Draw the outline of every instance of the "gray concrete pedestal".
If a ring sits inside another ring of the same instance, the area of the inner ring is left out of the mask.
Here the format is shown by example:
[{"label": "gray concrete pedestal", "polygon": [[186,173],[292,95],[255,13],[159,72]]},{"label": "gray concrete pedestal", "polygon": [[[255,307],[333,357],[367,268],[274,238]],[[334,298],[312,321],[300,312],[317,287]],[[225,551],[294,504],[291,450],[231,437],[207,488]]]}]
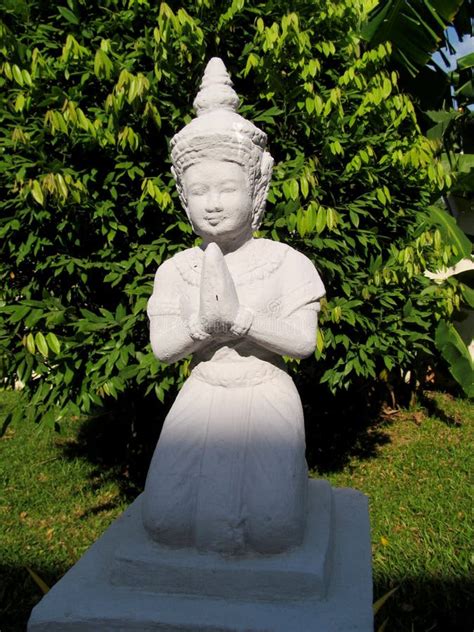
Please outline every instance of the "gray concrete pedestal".
[{"label": "gray concrete pedestal", "polygon": [[280,555],[227,559],[215,554],[168,549],[151,542],[146,536],[141,523],[140,496],[52,589],[33,610],[28,626],[29,632],[90,631],[118,631],[283,632],[369,632],[373,630],[372,601],[371,552],[367,500],[360,492],[348,489],[332,489],[325,481],[309,481],[308,516],[304,544],[296,550]]}]

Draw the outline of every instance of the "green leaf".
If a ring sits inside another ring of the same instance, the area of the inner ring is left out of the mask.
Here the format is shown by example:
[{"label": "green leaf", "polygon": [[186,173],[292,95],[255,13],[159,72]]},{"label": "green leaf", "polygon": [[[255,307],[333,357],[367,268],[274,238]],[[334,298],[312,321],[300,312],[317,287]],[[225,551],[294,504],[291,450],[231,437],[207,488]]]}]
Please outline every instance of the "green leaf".
[{"label": "green leaf", "polygon": [[15,102],[15,111],[20,112],[23,110],[25,103],[25,98],[24,94],[20,93],[17,98]]},{"label": "green leaf", "polygon": [[22,73],[20,69],[17,65],[13,65],[12,69],[12,73],[15,80],[20,86],[24,86],[24,79]]},{"label": "green leaf", "polygon": [[450,345],[455,347],[459,353],[468,359],[470,355],[468,350],[462,339],[452,323],[441,320],[436,331],[436,342],[439,349],[443,349],[445,347]]},{"label": "green leaf", "polygon": [[472,308],[474,308],[474,289],[473,289],[465,284],[461,283],[460,286],[463,296],[464,299],[468,305]]},{"label": "green leaf", "polygon": [[385,205],[386,201],[386,197],[382,189],[377,189],[376,192],[377,199],[384,205]]},{"label": "green leaf", "polygon": [[445,321],[441,321],[436,329],[435,340],[436,344],[442,355],[448,364],[449,369],[452,375],[461,386],[468,397],[474,396],[474,365],[469,350],[453,325]]},{"label": "green leaf", "polygon": [[31,193],[33,197],[40,205],[44,205],[44,197],[43,192],[39,183],[36,179],[33,183]]},{"label": "green leaf", "polygon": [[462,0],[414,0],[410,2],[399,0],[385,0],[377,5],[370,15],[368,20],[362,29],[362,37],[368,41],[373,46],[389,40],[393,43],[396,58],[409,74],[415,77],[419,71],[430,59],[432,54],[438,46],[444,31],[462,4]]},{"label": "green leaf", "polygon": [[72,24],[77,25],[79,24],[79,20],[77,16],[69,9],[65,7],[59,6],[58,9],[59,13],[69,22]]},{"label": "green leaf", "polygon": [[324,230],[326,226],[327,222],[327,213],[325,208],[321,206],[318,209],[316,219],[316,231],[321,234]]},{"label": "green leaf", "polygon": [[457,89],[455,93],[457,96],[462,95],[462,96],[471,98],[474,97],[474,84],[473,80],[470,79],[463,84]]},{"label": "green leaf", "polygon": [[32,84],[32,79],[30,74],[27,69],[23,69],[22,72],[22,76],[27,86],[32,87],[33,83]]},{"label": "green leaf", "polygon": [[36,346],[39,351],[44,357],[48,357],[48,346],[46,342],[46,340],[44,336],[41,332],[38,332],[35,337],[35,342]]},{"label": "green leaf", "polygon": [[58,339],[54,333],[50,332],[46,335],[46,340],[49,347],[55,354],[59,354],[60,352],[60,343]]},{"label": "green leaf", "polygon": [[429,210],[432,221],[437,225],[438,225],[445,239],[450,243],[455,246],[458,254],[457,257],[458,260],[469,256],[472,249],[472,245],[469,239],[459,227],[453,217],[443,208],[436,206],[430,206]]},{"label": "green leaf", "polygon": [[43,594],[47,594],[49,592],[50,588],[40,576],[30,568],[26,566],[26,569]]},{"label": "green leaf", "polygon": [[398,585],[380,597],[373,605],[373,612],[375,616],[380,610],[387,600],[399,589]]},{"label": "green leaf", "polygon": [[16,323],[22,320],[30,311],[31,307],[27,305],[18,305],[20,306],[15,306],[10,317],[9,321],[12,323]]},{"label": "green leaf", "polygon": [[376,10],[372,13],[368,21],[363,26],[361,30],[361,34],[364,39],[369,42],[375,40],[379,41],[381,39],[380,35],[380,31],[385,21],[390,18],[390,13],[394,13],[393,7],[392,7],[390,2],[378,4],[378,11]]},{"label": "green leaf", "polygon": [[26,346],[28,350],[31,354],[35,354],[35,342],[34,337],[32,333],[27,334],[26,342]]},{"label": "green leaf", "polygon": [[462,57],[457,59],[457,65],[459,69],[465,69],[474,66],[474,52],[472,52]]},{"label": "green leaf", "polygon": [[457,167],[457,171],[469,173],[474,167],[474,153],[464,153],[456,156]]},{"label": "green leaf", "polygon": [[324,348],[324,337],[321,330],[318,327],[316,335],[316,349],[319,356],[322,352]]},{"label": "green leaf", "polygon": [[456,111],[442,110],[429,110],[424,113],[432,120],[437,123],[446,123],[456,119],[460,117],[460,113]]},{"label": "green leaf", "polygon": [[387,626],[389,621],[389,620],[388,616],[377,629],[377,631],[375,632],[385,632]]},{"label": "green leaf", "polygon": [[351,209],[349,212],[350,217],[352,224],[356,227],[360,226],[359,225],[359,215]]},{"label": "green leaf", "polygon": [[302,177],[300,181],[300,187],[302,195],[306,198],[308,196],[309,192],[309,187],[307,179],[304,177]]},{"label": "green leaf", "polygon": [[290,183],[290,195],[292,200],[296,200],[298,198],[299,192],[299,184],[297,180],[292,180]]}]

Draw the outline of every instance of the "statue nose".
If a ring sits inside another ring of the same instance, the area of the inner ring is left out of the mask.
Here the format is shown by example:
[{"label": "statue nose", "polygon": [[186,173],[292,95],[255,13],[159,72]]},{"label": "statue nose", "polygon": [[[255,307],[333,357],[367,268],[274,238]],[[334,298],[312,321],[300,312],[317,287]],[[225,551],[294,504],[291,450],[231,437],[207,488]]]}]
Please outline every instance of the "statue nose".
[{"label": "statue nose", "polygon": [[208,210],[216,212],[218,212],[222,210],[222,206],[220,196],[218,193],[210,193],[207,202]]}]

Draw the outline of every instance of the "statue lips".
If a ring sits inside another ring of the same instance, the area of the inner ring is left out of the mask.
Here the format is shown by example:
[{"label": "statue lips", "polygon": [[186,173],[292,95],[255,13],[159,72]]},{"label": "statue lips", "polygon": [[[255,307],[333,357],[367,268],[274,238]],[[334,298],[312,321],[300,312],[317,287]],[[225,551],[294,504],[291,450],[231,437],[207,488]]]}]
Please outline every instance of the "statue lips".
[{"label": "statue lips", "polygon": [[214,215],[208,215],[203,218],[212,226],[215,226],[225,219],[225,216],[218,214]]}]

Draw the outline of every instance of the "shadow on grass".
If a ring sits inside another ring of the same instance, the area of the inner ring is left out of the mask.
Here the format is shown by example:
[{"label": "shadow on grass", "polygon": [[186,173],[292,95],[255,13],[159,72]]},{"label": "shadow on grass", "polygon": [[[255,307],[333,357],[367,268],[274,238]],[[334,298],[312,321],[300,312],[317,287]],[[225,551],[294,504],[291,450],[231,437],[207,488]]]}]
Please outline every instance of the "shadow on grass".
[{"label": "shadow on grass", "polygon": [[[121,494],[131,502],[143,489],[149,464],[158,439],[165,416],[172,402],[170,401],[162,405],[154,399],[139,404],[130,397],[118,401],[117,407],[106,414],[88,417],[81,422],[75,439],[59,440],[58,445],[65,457],[72,460],[85,459],[97,467],[90,473],[91,485],[103,486],[104,478],[112,480],[119,486]],[[100,512],[103,508],[97,508],[92,511]]]},{"label": "shadow on grass", "polygon": [[102,513],[116,508],[116,502],[105,502],[93,507],[86,510],[80,514],[79,519],[83,520],[93,515],[98,515]]},{"label": "shadow on grass", "polygon": [[386,394],[372,386],[339,393],[336,397],[321,387],[316,387],[303,377],[295,376],[295,381],[303,403],[305,422],[306,443],[307,447],[306,456],[309,468],[320,474],[340,471],[349,463],[352,458],[369,459],[376,457],[380,448],[391,440],[384,428],[384,421],[380,415],[385,402]]},{"label": "shadow on grass", "polygon": [[0,399],[0,438],[4,435],[8,428],[9,424],[9,413],[12,413],[15,407],[24,405],[22,402],[22,392],[11,390],[6,390],[2,388],[1,391],[2,395]]},{"label": "shadow on grass", "polygon": [[384,604],[376,618],[375,631],[388,618],[387,626],[383,632],[471,632],[474,628],[474,579],[473,575],[459,578],[405,577],[398,580],[381,578],[375,581],[374,589],[375,599],[379,598],[394,586],[399,587],[392,597]]},{"label": "shadow on grass", "polygon": [[[9,566],[0,562],[0,632],[24,632],[31,611],[44,595],[33,580],[25,567],[17,566]],[[67,566],[32,568],[49,587],[53,586],[68,570]]]},{"label": "shadow on grass", "polygon": [[[445,410],[435,398],[433,393],[424,390],[419,396],[419,402],[426,411],[429,416],[436,418],[448,426],[458,426],[462,425],[462,420],[458,412],[451,413]],[[449,394],[448,397],[452,397]]]}]

